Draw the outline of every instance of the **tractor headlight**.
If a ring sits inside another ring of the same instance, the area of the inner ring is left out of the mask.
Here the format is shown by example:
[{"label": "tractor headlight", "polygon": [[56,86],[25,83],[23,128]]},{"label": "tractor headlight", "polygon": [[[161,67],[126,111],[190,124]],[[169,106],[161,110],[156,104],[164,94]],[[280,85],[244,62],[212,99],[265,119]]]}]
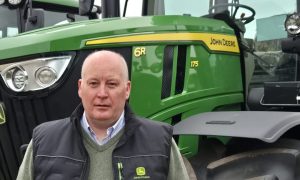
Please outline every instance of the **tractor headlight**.
[{"label": "tractor headlight", "polygon": [[9,4],[16,6],[17,5],[21,3],[23,1],[21,0],[8,0]]},{"label": "tractor headlight", "polygon": [[71,61],[72,56],[59,56],[53,57],[41,58],[15,63],[0,65],[0,70],[2,78],[8,88],[16,92],[22,92],[40,90],[49,87],[59,80],[59,79],[65,71],[67,67]]},{"label": "tractor headlight", "polygon": [[6,77],[6,81],[7,85],[13,89],[13,90],[18,92],[23,90],[25,87],[27,82],[28,76],[26,71],[21,67],[16,66],[16,67],[11,68],[7,71],[5,75]]},{"label": "tractor headlight", "polygon": [[35,75],[36,79],[36,81],[39,85],[43,86],[47,86],[48,84],[52,84],[57,78],[57,74],[55,70],[53,68],[46,66],[47,67],[42,67],[37,70]]},{"label": "tractor headlight", "polygon": [[295,13],[295,14],[288,15],[285,21],[285,28],[287,32],[291,35],[298,35],[300,32],[300,18],[299,14]]}]

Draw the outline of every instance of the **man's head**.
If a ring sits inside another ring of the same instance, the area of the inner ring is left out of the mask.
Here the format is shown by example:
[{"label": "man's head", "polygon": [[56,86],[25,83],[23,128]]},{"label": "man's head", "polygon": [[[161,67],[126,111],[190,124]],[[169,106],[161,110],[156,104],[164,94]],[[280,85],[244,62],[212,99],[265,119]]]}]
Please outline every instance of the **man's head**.
[{"label": "man's head", "polygon": [[131,84],[128,77],[128,71],[126,63],[124,59],[121,55],[114,52],[108,51],[98,51],[91,54],[86,58],[83,64],[81,74],[81,78],[78,82],[78,93],[84,107],[88,121],[95,121],[101,124],[114,123],[120,116],[124,108],[126,100],[128,99],[130,94]]}]

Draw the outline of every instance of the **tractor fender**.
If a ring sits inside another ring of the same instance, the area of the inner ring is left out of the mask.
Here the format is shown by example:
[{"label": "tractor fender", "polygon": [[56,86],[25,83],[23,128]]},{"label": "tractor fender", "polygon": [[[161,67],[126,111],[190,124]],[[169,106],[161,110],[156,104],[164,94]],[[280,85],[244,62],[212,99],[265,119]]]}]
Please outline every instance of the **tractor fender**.
[{"label": "tractor fender", "polygon": [[174,125],[173,135],[212,135],[219,136],[238,137],[259,139],[263,141],[268,143],[272,143],[279,139],[282,135],[290,129],[300,124],[300,112],[286,112],[264,111],[226,111],[222,112],[208,112],[195,115],[183,120],[180,122]]}]

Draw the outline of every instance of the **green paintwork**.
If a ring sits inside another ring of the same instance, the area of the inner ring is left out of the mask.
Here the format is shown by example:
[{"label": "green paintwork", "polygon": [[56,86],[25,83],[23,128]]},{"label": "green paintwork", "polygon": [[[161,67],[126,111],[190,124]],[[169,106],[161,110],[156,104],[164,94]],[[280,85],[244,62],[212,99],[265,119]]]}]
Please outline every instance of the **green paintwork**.
[{"label": "green paintwork", "polygon": [[[153,17],[143,17],[120,19],[120,18],[101,20],[83,21],[65,25],[61,25],[40,29],[19,34],[18,36],[0,39],[0,60],[10,58],[24,56],[31,54],[56,51],[62,51],[84,49],[85,40],[101,37],[111,37],[136,33],[172,32],[180,30],[181,32],[185,31],[190,32],[210,32],[213,28],[215,33],[234,34],[233,30],[228,27],[224,22],[216,20],[210,20],[205,18],[201,18],[177,16],[159,16]],[[114,43],[110,46],[116,46]]]},{"label": "green paintwork", "polygon": [[40,2],[49,4],[60,5],[68,6],[73,7],[77,7],[78,9],[79,5],[79,0],[33,0],[33,2]]},{"label": "green paintwork", "polygon": [[[161,100],[162,74],[162,64],[164,45],[142,46],[146,48],[146,55],[137,58],[133,57],[132,62],[132,95],[130,101],[133,110],[143,116],[153,119],[170,123],[170,118],[178,114],[182,114],[182,119],[203,112],[213,111],[220,107],[239,103],[243,102],[242,85],[239,56],[235,54],[225,54],[208,52],[201,44],[189,46],[187,53],[185,84],[184,89],[182,94],[175,95],[174,91],[176,72],[176,59],[174,62],[172,85],[172,92],[170,97],[165,99]],[[179,143],[182,152],[188,157],[193,155],[197,152],[198,146],[198,137],[194,136],[181,136]],[[199,60],[199,66],[196,68],[190,68],[190,60]]]},{"label": "green paintwork", "polygon": [[[198,68],[189,68],[190,62],[187,62],[185,86],[184,91],[181,95],[174,96],[174,90],[171,97],[163,100],[160,99],[161,89],[162,68],[156,68],[162,66],[163,46],[146,46],[146,56],[139,58],[133,58],[132,63],[132,81],[134,81],[132,92],[139,101],[142,100],[150,102],[143,106],[138,106],[134,109],[139,112],[144,116],[159,117],[161,116],[155,113],[156,111],[172,107],[176,104],[180,104],[187,107],[184,103],[188,102],[189,103],[198,101],[207,98],[217,98],[216,94],[225,98],[227,94],[241,93],[242,89],[241,84],[236,82],[241,82],[241,73],[239,68],[240,64],[238,55],[209,54],[203,47],[199,45],[197,46],[191,46],[189,49],[197,50],[198,57],[200,64]],[[176,71],[174,70],[172,86],[174,89],[175,83]],[[196,56],[191,53],[187,60],[195,59]],[[135,91],[134,87],[138,87],[137,91]],[[241,101],[242,97],[240,97],[237,101]],[[134,100],[131,99],[131,103],[135,103]],[[166,115],[167,111],[161,114]]]},{"label": "green paintwork", "polygon": [[[220,108],[243,102],[243,96],[242,79],[239,54],[234,53],[214,52],[209,50],[203,43],[190,41],[182,42],[163,42],[115,44],[103,45],[85,46],[85,41],[105,37],[113,37],[124,36],[132,34],[143,34],[165,32],[201,32],[234,35],[234,31],[223,22],[216,20],[184,16],[148,16],[150,17],[126,18],[120,18],[101,20],[84,21],[65,25],[55,26],[24,33],[14,37],[0,39],[0,61],[2,60],[34,54],[48,52],[65,51],[105,47],[111,47],[132,46],[133,50],[137,47],[142,47],[146,48],[146,54],[139,57],[132,56],[131,78],[132,82],[132,87],[130,103],[134,111],[138,114],[142,116],[165,122],[170,123],[173,116],[181,114],[182,119],[204,112],[216,110]],[[175,95],[177,57],[176,56],[178,49],[175,47],[174,56],[173,71],[171,86],[171,96],[161,100],[162,75],[164,52],[164,47],[171,44],[177,46],[181,44],[187,45],[186,67],[183,93]],[[194,155],[198,149],[198,137],[194,136],[181,136],[179,140],[179,145],[183,154],[189,156]],[[200,65],[197,67],[191,67],[191,62],[196,60]]]}]

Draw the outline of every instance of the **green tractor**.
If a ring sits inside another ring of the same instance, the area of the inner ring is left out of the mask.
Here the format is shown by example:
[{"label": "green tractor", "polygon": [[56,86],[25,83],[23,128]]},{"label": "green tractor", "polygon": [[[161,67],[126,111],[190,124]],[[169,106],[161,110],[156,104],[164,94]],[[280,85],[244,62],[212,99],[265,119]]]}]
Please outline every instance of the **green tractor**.
[{"label": "green tractor", "polygon": [[141,116],[168,123],[174,125],[174,138],[178,144],[182,153],[190,162],[198,179],[234,179],[300,179],[300,155],[300,113],[296,112],[300,109],[300,82],[299,60],[300,47],[298,35],[300,33],[299,0],[262,0],[258,1],[242,0],[191,0],[187,1],[173,0],[103,0],[99,3],[92,0],[0,0],[0,173],[0,180],[15,180],[27,144],[30,140],[33,128],[41,123],[67,117],[80,102],[77,93],[77,81],[80,77],[80,71],[83,60],[92,52],[103,49],[115,51],[123,55],[127,61],[132,85],[132,90],[129,102],[134,112]]}]

